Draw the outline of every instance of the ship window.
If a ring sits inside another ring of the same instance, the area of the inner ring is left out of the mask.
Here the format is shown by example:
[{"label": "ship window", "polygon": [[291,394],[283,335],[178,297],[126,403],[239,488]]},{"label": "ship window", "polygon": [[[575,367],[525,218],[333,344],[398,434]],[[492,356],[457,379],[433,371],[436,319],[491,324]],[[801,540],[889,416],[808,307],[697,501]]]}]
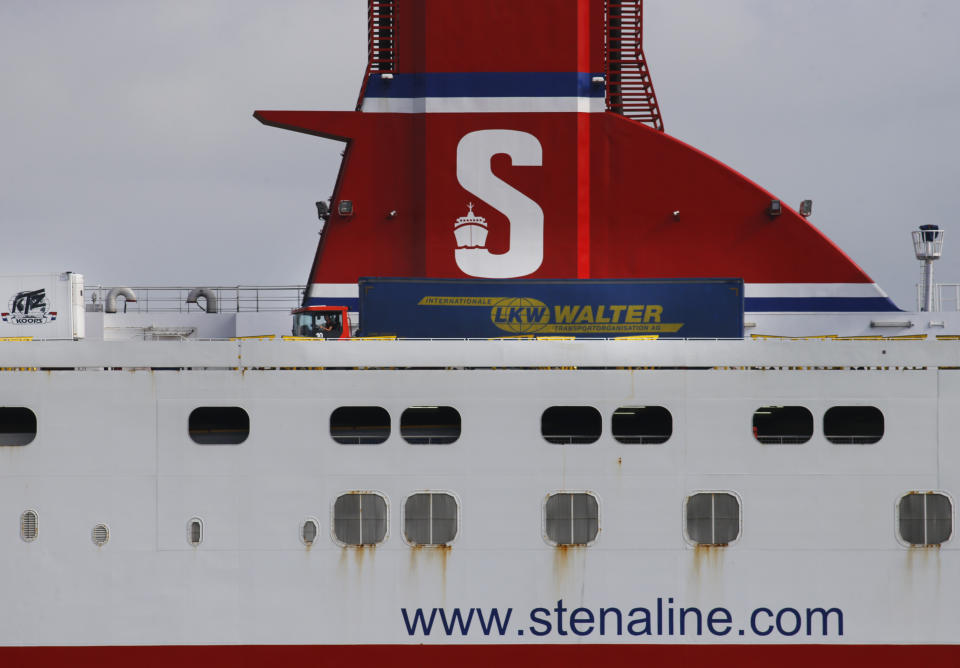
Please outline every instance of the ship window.
[{"label": "ship window", "polygon": [[686,533],[690,541],[699,545],[725,545],[736,540],[740,531],[740,502],[732,493],[714,492],[692,494],[686,501]]},{"label": "ship window", "polygon": [[203,540],[203,523],[200,518],[194,517],[189,520],[187,527],[187,539],[189,544],[195,547],[200,545]]},{"label": "ship window", "polygon": [[813,418],[811,412],[803,406],[766,406],[757,409],[753,416],[753,434],[757,441],[767,444],[806,443],[813,435]]},{"label": "ship window", "polygon": [[91,535],[92,541],[98,546],[102,546],[108,542],[110,535],[109,528],[104,524],[97,524],[93,529]]},{"label": "ship window", "polygon": [[355,546],[376,544],[385,540],[387,528],[387,507],[385,499],[377,493],[354,492],[339,496],[334,503],[334,532],[337,539],[342,543]]},{"label": "ship window", "polygon": [[31,443],[36,436],[37,426],[36,416],[31,409],[23,407],[0,407],[0,446],[22,446]]},{"label": "ship window", "polygon": [[319,533],[319,524],[317,520],[313,518],[307,518],[301,526],[300,535],[301,541],[308,547],[313,545]]},{"label": "ship window", "polygon": [[330,415],[330,428],[331,436],[335,442],[342,444],[378,444],[386,441],[390,433],[390,415],[384,408],[375,406],[345,406],[335,409]]},{"label": "ship window", "polygon": [[36,511],[32,510],[27,510],[22,513],[20,520],[20,529],[21,537],[24,541],[29,542],[36,540],[38,533],[38,515]]},{"label": "ship window", "polygon": [[612,417],[612,433],[617,442],[628,443],[657,444],[666,442],[672,434],[672,416],[669,410],[661,406],[643,406],[639,407],[618,407]]},{"label": "ship window", "polygon": [[589,406],[553,406],[544,411],[541,418],[541,433],[547,442],[560,444],[581,443],[593,443],[599,439],[602,429],[602,417],[596,408]]},{"label": "ship window", "polygon": [[456,499],[448,493],[419,493],[408,496],[404,508],[404,532],[407,542],[413,545],[435,546],[448,544],[454,540],[458,530],[458,505]]},{"label": "ship window", "polygon": [[878,408],[870,406],[835,406],[827,410],[824,416],[823,425],[825,437],[832,443],[840,443],[871,444],[879,441],[884,433],[884,415]]},{"label": "ship window", "polygon": [[405,409],[401,416],[401,436],[410,444],[449,444],[454,442],[459,438],[461,431],[461,418],[459,413],[455,408],[447,406],[416,406]]},{"label": "ship window", "polygon": [[934,492],[920,493],[913,492],[901,497],[898,506],[898,517],[899,533],[902,540],[912,545],[938,545],[948,540],[952,533],[952,502],[946,495]]},{"label": "ship window", "polygon": [[585,545],[595,540],[599,531],[599,510],[597,498],[589,493],[559,493],[548,496],[544,508],[546,538],[556,545]]},{"label": "ship window", "polygon": [[193,410],[190,414],[188,424],[189,435],[194,442],[203,445],[239,444],[245,441],[249,434],[249,417],[246,411],[239,407],[221,406],[217,407],[200,407]]}]

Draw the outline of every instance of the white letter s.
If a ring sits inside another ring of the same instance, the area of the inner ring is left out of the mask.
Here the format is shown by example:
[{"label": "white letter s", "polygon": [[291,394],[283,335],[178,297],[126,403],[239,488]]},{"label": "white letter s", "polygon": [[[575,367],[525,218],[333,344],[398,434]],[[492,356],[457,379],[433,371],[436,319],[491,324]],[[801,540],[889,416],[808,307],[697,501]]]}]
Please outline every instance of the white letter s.
[{"label": "white letter s", "polygon": [[530,133],[511,130],[481,130],[468,133],[460,140],[457,150],[457,178],[462,187],[505,215],[509,222],[509,244],[507,252],[493,255],[485,248],[455,248],[455,259],[459,268],[467,275],[486,278],[512,278],[528,275],[536,271],[543,262],[544,232],[544,213],[537,203],[494,175],[491,166],[492,156],[502,153],[507,154],[515,166],[542,166],[542,147],[538,139]]}]

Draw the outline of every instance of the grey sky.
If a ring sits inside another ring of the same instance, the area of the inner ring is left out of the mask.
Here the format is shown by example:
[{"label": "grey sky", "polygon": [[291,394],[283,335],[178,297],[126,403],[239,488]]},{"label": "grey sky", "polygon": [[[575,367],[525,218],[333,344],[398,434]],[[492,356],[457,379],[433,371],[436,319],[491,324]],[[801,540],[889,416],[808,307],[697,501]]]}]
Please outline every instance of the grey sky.
[{"label": "grey sky", "polygon": [[[250,116],[254,109],[351,109],[365,64],[365,2],[361,0],[305,0],[268,3],[240,0],[163,2],[0,0],[0,226],[4,229],[0,273],[72,270],[103,284],[296,284],[306,280],[319,228],[312,202],[329,195],[339,162],[339,144],[261,126]],[[814,199],[814,223],[852,256],[903,307],[912,308],[919,267],[910,249],[909,230],[922,222],[947,226],[946,257],[937,266],[937,281],[960,281],[960,225],[954,225],[952,197],[960,180],[960,75],[957,71],[960,4],[952,0],[803,0],[647,0],[645,44],[668,132],[726,162],[795,206],[802,198]]]}]

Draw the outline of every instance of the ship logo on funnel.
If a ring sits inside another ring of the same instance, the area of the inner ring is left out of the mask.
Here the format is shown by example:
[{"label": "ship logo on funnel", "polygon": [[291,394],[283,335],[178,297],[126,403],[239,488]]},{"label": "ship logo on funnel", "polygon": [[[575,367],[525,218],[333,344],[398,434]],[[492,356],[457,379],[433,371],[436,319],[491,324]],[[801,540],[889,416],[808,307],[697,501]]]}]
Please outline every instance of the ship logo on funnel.
[{"label": "ship logo on funnel", "polygon": [[515,166],[543,166],[542,145],[533,134],[513,130],[491,129],[470,132],[463,136],[457,146],[456,167],[457,179],[461,187],[505,218],[507,225],[495,225],[496,247],[506,246],[505,252],[493,253],[486,247],[488,227],[486,219],[475,214],[471,202],[467,215],[457,219],[454,228],[456,243],[454,256],[458,269],[468,276],[483,278],[513,278],[530,275],[540,269],[544,256],[544,213],[538,203],[493,173],[492,160],[495,155],[506,154]]},{"label": "ship logo on funnel", "polygon": [[454,232],[458,249],[471,249],[486,248],[486,241],[488,230],[486,219],[484,217],[474,214],[473,207],[473,202],[468,203],[468,211],[467,215],[458,217],[454,225]]}]

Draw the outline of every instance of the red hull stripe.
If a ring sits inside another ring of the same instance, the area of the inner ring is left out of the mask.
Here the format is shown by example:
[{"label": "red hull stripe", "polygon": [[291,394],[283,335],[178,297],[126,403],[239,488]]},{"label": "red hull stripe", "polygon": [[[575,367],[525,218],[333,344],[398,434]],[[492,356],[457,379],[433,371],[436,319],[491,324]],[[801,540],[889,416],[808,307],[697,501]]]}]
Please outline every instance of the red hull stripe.
[{"label": "red hull stripe", "polygon": [[814,666],[909,665],[935,665],[945,668],[960,666],[960,644],[946,645],[646,645],[639,644],[601,645],[566,644],[532,645],[260,645],[28,647],[0,647],[0,665],[11,666],[90,668],[109,668],[113,666],[144,668],[168,668],[172,666],[191,666],[243,668],[249,667],[301,665],[317,666],[378,665],[394,668],[452,665],[462,668],[501,666],[604,666],[630,665],[626,661],[648,666],[732,668],[810,668]]}]

